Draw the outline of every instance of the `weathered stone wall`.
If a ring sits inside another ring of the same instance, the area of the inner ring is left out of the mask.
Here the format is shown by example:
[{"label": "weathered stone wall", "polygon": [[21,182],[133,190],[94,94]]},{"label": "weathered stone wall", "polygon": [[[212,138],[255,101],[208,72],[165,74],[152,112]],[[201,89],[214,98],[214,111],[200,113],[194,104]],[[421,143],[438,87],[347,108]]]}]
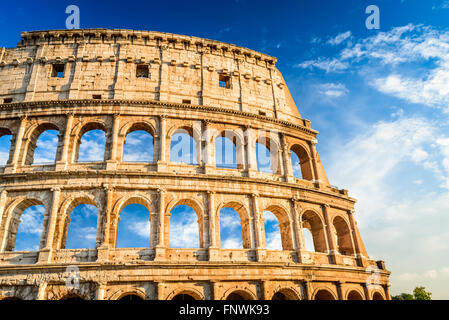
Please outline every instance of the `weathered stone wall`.
[{"label": "weathered stone wall", "polygon": [[[293,113],[288,90],[275,66],[276,59],[247,49],[210,40],[158,33],[109,30],[24,32],[19,47],[0,51],[0,97],[14,99],[0,104],[0,136],[11,133],[12,141],[8,162],[0,171],[0,297],[14,297],[24,299],[56,299],[77,296],[87,299],[119,299],[130,293],[145,299],[170,299],[179,294],[188,294],[197,299],[225,299],[233,292],[246,299],[269,299],[281,295],[288,299],[308,299],[319,298],[354,299],[389,298],[389,274],[382,261],[374,261],[368,257],[353,216],[354,200],[346,192],[330,185],[315,149],[317,131],[310,129],[310,122]],[[119,214],[125,206],[134,203],[143,204],[150,211],[151,237],[147,248],[116,248]],[[97,240],[94,249],[64,249],[72,210],[79,204],[92,204],[98,208]],[[169,248],[170,211],[178,204],[190,205],[199,217],[200,249]],[[14,252],[15,239],[22,211],[37,203],[45,206],[44,223],[39,252]],[[126,135],[134,130],[145,130],[154,137],[153,163],[124,163],[122,156]],[[220,249],[220,211],[224,206],[238,211],[242,224],[243,249]],[[181,127],[190,133],[197,144],[197,166],[170,162],[171,136]],[[94,128],[106,133],[104,161],[81,163],[77,161],[81,135]],[[39,135],[48,128],[60,131],[55,164],[33,164],[33,152]],[[215,139],[223,134],[235,138],[238,165],[236,169],[217,168],[215,161]],[[283,250],[267,250],[263,216],[264,210],[273,211],[279,222]],[[265,143],[275,164],[272,174],[257,171],[255,142]],[[302,180],[293,176],[290,151],[297,153],[301,163]],[[312,232],[316,253],[305,250],[303,231],[304,227]],[[79,287],[67,286],[68,268],[78,269]],[[136,71],[139,64],[149,65],[150,78],[136,78]],[[65,63],[64,77],[52,77],[53,64]],[[221,88],[218,83],[220,75],[230,76],[231,88]],[[101,95],[101,99],[93,99],[93,95]]]}]

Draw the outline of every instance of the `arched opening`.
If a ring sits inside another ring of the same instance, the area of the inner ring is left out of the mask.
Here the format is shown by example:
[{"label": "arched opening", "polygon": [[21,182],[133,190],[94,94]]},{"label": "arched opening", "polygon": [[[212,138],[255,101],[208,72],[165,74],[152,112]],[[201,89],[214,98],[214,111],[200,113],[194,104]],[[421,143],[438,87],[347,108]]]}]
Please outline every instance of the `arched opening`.
[{"label": "arched opening", "polygon": [[171,248],[198,248],[203,245],[200,241],[200,222],[197,214],[191,206],[183,204],[175,206],[170,212],[169,231],[169,244]]},{"label": "arched opening", "polygon": [[291,160],[293,175],[298,178],[308,180],[313,180],[312,165],[308,152],[304,148],[303,146],[296,144],[291,147],[290,151]]},{"label": "arched opening", "polygon": [[363,299],[362,295],[358,292],[354,290],[352,291],[348,294],[347,300],[363,300]]},{"label": "arched opening", "polygon": [[335,300],[334,296],[328,290],[322,289],[315,294],[314,300]]},{"label": "arched opening", "polygon": [[59,128],[55,124],[49,123],[43,123],[36,127],[28,138],[26,148],[26,155],[24,161],[24,165],[38,164],[49,163],[53,163],[56,161],[58,146],[61,142],[62,136],[59,135]]},{"label": "arched opening", "polygon": [[327,246],[326,241],[323,224],[319,216],[315,212],[311,211],[306,211],[301,217],[302,229],[308,229],[312,235],[313,240],[314,252],[327,252]]},{"label": "arched opening", "polygon": [[199,161],[198,160],[197,143],[194,137],[192,128],[188,127],[184,127],[176,130],[171,137],[170,152],[170,161],[172,162],[183,163],[193,165],[198,165]]},{"label": "arched opening", "polygon": [[68,221],[65,234],[66,234],[65,248],[68,249],[95,248],[96,244],[98,210],[96,206],[91,204],[78,204],[73,210]]},{"label": "arched opening", "polygon": [[15,244],[14,251],[35,251],[39,250],[40,243],[43,229],[45,208],[44,205],[35,205],[31,206],[24,210],[20,218],[19,225],[17,231]]},{"label": "arched opening", "polygon": [[343,255],[351,255],[354,253],[353,249],[351,236],[349,227],[344,219],[338,216],[334,218],[333,223],[334,228],[337,247],[337,250]]},{"label": "arched opening", "polygon": [[293,290],[286,288],[278,291],[273,295],[272,300],[299,300],[299,298],[296,293]]},{"label": "arched opening", "polygon": [[307,228],[302,228],[302,230],[304,237],[304,246],[306,250],[310,252],[314,252],[316,251],[314,246],[313,237],[311,231]]},{"label": "arched opening", "polygon": [[0,128],[0,166],[5,166],[10,161],[10,157],[12,141],[13,136],[10,130],[5,128]]},{"label": "arched opening", "polygon": [[106,147],[105,149],[106,141],[106,131],[101,124],[97,123],[91,123],[84,127],[80,134],[80,138],[78,148],[77,158],[77,162],[89,162],[104,161],[106,152]]},{"label": "arched opening", "polygon": [[134,125],[128,132],[125,138],[125,141],[123,149],[123,162],[139,162],[152,163],[153,161],[154,147],[153,134],[147,126],[140,125]]},{"label": "arched opening", "polygon": [[237,164],[236,137],[234,136],[232,140],[229,138],[224,136],[220,136],[216,138],[215,146],[216,158],[216,167],[221,168],[237,169]]},{"label": "arched opening", "polygon": [[375,292],[373,295],[372,301],[373,300],[385,300],[383,296],[378,292]]},{"label": "arched opening", "polygon": [[239,249],[243,248],[243,237],[241,221],[240,217],[237,211],[231,208],[222,208],[220,211],[220,240],[221,248],[228,249]]},{"label": "arched opening", "polygon": [[174,300],[179,300],[188,301],[192,301],[196,300],[192,295],[185,293],[180,293],[182,294],[178,294],[171,299]]},{"label": "arched opening", "polygon": [[150,230],[149,211],[142,204],[130,204],[124,207],[120,213],[120,219],[118,225],[116,248],[127,248],[150,247]]},{"label": "arched opening", "polygon": [[266,248],[272,250],[282,250],[282,246],[281,233],[278,220],[272,212],[268,211],[263,211],[264,226],[265,234]]},{"label": "arched opening", "polygon": [[240,290],[230,293],[226,298],[226,300],[253,300],[252,296],[248,293],[244,291]]},{"label": "arched opening", "polygon": [[265,136],[261,136],[256,141],[256,157],[257,167],[258,171],[262,172],[275,174],[279,174],[281,171],[278,155],[278,148],[276,144],[273,140]]},{"label": "arched opening", "polygon": [[118,300],[125,301],[141,301],[145,299],[142,299],[139,295],[133,294],[127,294],[123,296]]},{"label": "arched opening", "polygon": [[59,131],[55,130],[46,130],[40,134],[37,140],[33,158],[32,164],[45,164],[54,163],[56,160],[57,151],[59,139]]},{"label": "arched opening", "polygon": [[293,250],[293,246],[292,235],[291,231],[290,224],[287,213],[281,207],[273,205],[266,208],[263,213],[265,237],[266,248],[272,250]]}]

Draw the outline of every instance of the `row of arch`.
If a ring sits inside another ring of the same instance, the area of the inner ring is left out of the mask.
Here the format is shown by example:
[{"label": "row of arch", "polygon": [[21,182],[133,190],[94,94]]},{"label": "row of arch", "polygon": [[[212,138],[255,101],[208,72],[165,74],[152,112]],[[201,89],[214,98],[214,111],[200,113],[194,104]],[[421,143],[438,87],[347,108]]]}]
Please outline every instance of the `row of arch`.
[{"label": "row of arch", "polygon": [[[167,161],[192,165],[211,164],[218,168],[233,169],[243,169],[246,162],[259,171],[276,174],[282,174],[285,166],[285,172],[298,178],[309,180],[314,179],[312,160],[308,146],[301,143],[294,143],[287,147],[285,142],[279,141],[279,134],[259,130],[250,140],[250,146],[245,149],[249,135],[240,129],[236,130],[207,128],[202,130],[197,128],[193,125],[183,126],[172,126],[167,133],[156,135],[156,130],[151,122],[145,121],[137,121],[126,125],[110,134],[104,122],[95,121],[79,125],[69,133],[75,139],[67,139],[67,133],[62,131],[57,124],[49,122],[40,123],[23,129],[23,135],[19,138],[26,142],[21,148],[24,155],[19,161],[21,165],[27,165],[58,162],[62,160],[70,163],[103,161],[111,159],[121,162],[135,162],[154,163],[165,158],[165,141],[159,142],[159,138],[168,140],[170,158]],[[0,160],[4,164],[10,164],[13,160],[19,134],[13,132],[9,129],[0,125]],[[63,148],[72,148],[71,159],[65,159]],[[117,145],[118,138],[111,135],[124,136],[123,144]],[[157,136],[159,147],[156,151],[155,140]],[[285,146],[288,150],[286,155],[281,154]],[[112,148],[115,143],[114,149],[119,150],[113,152]]]},{"label": "row of arch", "polygon": [[[166,245],[175,248],[204,248],[211,245],[211,240],[205,244],[205,233],[209,234],[209,238],[215,237],[217,247],[224,249],[250,249],[256,246],[252,214],[243,203],[237,200],[223,201],[213,210],[215,225],[211,227],[204,224],[204,210],[201,204],[194,199],[173,199],[167,206],[164,215],[164,232],[167,236]],[[300,230],[296,230],[295,225],[286,208],[279,204],[264,206],[260,219],[261,237],[261,246],[271,250],[295,250],[295,232],[299,233],[300,241],[304,249],[313,252],[329,252],[329,239],[327,239],[326,224],[321,215],[314,209],[308,209],[298,215]],[[134,195],[118,200],[112,207],[112,219],[109,223],[114,226],[109,231],[109,244],[115,248],[153,247],[157,241],[156,235],[158,224],[154,213],[155,209],[150,199],[142,195]],[[101,214],[102,206],[97,206],[94,198],[85,197],[68,198],[58,205],[58,214],[53,240],[55,249],[64,249],[93,248],[101,244]],[[36,250],[44,246],[49,222],[44,220],[44,214],[51,208],[45,208],[43,202],[37,199],[19,198],[9,204],[0,227],[4,231],[1,241],[3,251],[28,251],[32,247]],[[352,255],[356,253],[349,221],[343,215],[337,214],[330,219],[330,226],[337,251],[344,255]]]},{"label": "row of arch", "polygon": [[[188,301],[203,300],[204,298],[197,292],[190,290],[185,290],[181,289],[170,294],[168,298],[170,300],[179,300]],[[268,300],[300,300],[301,298],[295,290],[288,288],[284,288],[275,292]],[[257,298],[250,292],[243,290],[235,290],[226,294],[223,300],[257,300]],[[319,289],[312,295],[312,300],[337,300],[338,298],[330,290],[324,289]],[[115,300],[132,301],[145,300],[145,296],[144,293],[136,292],[122,292]],[[364,295],[357,290],[349,290],[346,296],[345,300],[365,300]],[[59,300],[84,300],[85,298],[75,293],[71,293],[60,298]],[[378,291],[374,291],[371,296],[371,300],[385,300],[383,295]],[[0,300],[21,300],[19,297],[5,297]]]}]

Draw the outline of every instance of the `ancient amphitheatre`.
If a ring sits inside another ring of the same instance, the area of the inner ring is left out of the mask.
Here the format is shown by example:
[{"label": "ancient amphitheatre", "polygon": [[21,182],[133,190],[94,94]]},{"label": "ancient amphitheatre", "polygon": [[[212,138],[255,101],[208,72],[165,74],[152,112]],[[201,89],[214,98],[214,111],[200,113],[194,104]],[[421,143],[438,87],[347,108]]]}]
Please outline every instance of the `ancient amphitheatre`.
[{"label": "ancient amphitheatre", "polygon": [[[317,132],[311,128],[310,121],[302,118],[276,65],[276,58],[235,45],[194,37],[147,31],[88,29],[24,32],[16,48],[0,48],[0,136],[11,135],[11,147],[6,165],[0,168],[0,298],[49,300],[73,298],[107,300],[138,298],[152,300],[179,299],[304,299],[380,300],[389,299],[389,273],[383,262],[369,259],[355,220],[354,199],[344,190],[331,186],[315,147]],[[148,208],[151,227],[151,242],[147,248],[117,248],[116,243],[120,214],[123,208],[135,202]],[[67,231],[70,227],[70,214],[78,204],[93,204],[99,209],[95,249],[65,249]],[[180,204],[190,206],[198,216],[199,248],[169,248],[170,211]],[[14,251],[15,241],[22,211],[37,204],[45,206],[43,230],[38,251]],[[126,136],[136,130],[144,130],[154,137],[154,159],[152,163],[123,162],[123,147]],[[221,249],[219,221],[221,208],[233,208],[240,217],[243,249]],[[103,162],[77,162],[81,136],[94,129],[103,130],[107,139]],[[170,162],[170,141],[174,133],[181,129],[189,133],[196,144],[197,165]],[[55,162],[51,164],[33,164],[33,155],[38,137],[49,129],[60,131]],[[234,143],[237,156],[235,168],[221,168],[216,165],[215,139],[229,136]],[[263,211],[271,211],[278,219],[283,250],[266,249]],[[272,172],[259,172],[256,159],[256,142],[266,146],[272,160]],[[313,235],[314,252],[305,249],[303,232],[306,228]],[[293,176],[291,155],[295,153],[301,165],[301,177]],[[77,286],[67,286],[68,270],[77,270]]]}]

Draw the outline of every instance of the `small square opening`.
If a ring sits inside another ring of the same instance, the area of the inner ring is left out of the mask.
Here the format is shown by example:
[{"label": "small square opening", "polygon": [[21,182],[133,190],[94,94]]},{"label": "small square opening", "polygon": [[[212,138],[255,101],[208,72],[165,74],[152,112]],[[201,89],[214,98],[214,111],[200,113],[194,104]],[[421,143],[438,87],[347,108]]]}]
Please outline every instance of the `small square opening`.
[{"label": "small square opening", "polygon": [[93,99],[102,99],[102,96],[100,95],[93,95]]},{"label": "small square opening", "polygon": [[64,76],[64,74],[65,64],[53,64],[52,67],[52,77],[63,78]]},{"label": "small square opening", "polygon": [[191,104],[191,100],[185,99],[183,99],[182,102],[184,104]]},{"label": "small square opening", "polygon": [[259,111],[259,115],[264,116],[266,116],[266,112],[262,111]]},{"label": "small square opening", "polygon": [[219,75],[219,86],[223,88],[230,88],[231,86],[231,80],[230,76],[226,75]]},{"label": "small square opening", "polygon": [[11,103],[13,99],[11,98],[4,98],[3,102],[6,103]]},{"label": "small square opening", "polygon": [[139,78],[149,78],[149,65],[145,64],[138,64],[136,67],[136,77]]}]

